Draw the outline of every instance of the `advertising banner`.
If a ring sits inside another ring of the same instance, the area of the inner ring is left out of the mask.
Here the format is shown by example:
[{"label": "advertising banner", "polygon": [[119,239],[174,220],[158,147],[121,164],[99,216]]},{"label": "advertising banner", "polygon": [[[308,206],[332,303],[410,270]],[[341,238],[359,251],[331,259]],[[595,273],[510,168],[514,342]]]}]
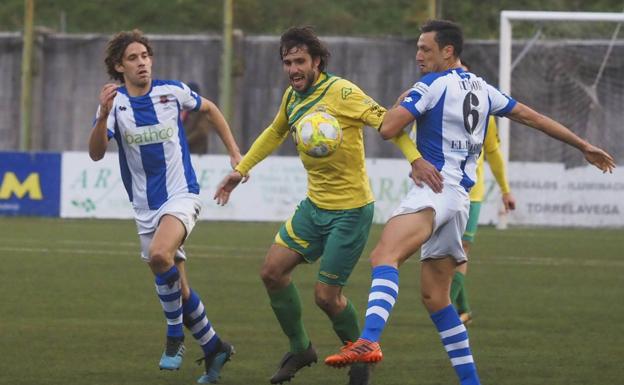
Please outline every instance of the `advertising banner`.
[{"label": "advertising banner", "polygon": [[[508,223],[519,225],[575,226],[586,227],[624,227],[624,170],[620,167],[614,169],[613,174],[604,174],[593,166],[585,166],[566,169],[563,164],[544,163],[511,162],[508,171],[510,186],[517,202],[517,209],[508,215]],[[495,181],[488,170],[487,184],[489,194],[483,206],[481,219],[483,223],[496,223],[500,204],[500,194]]]},{"label": "advertising banner", "polygon": [[[517,210],[507,217],[509,224],[531,225],[582,226],[615,226],[624,227],[624,204],[620,198],[624,189],[624,176],[619,168],[612,174],[605,175],[591,167],[584,167],[565,170],[563,165],[547,163],[520,163],[512,162],[509,167],[510,183],[518,205]],[[291,215],[299,202],[306,197],[307,182],[305,170],[297,157],[269,157],[252,169],[250,182],[240,185],[233,193],[227,206],[220,207],[212,198],[223,176],[231,170],[228,157],[220,155],[193,155],[192,160],[201,192],[204,207],[200,218],[206,220],[283,221]],[[100,162],[92,162],[86,153],[75,152],[63,154],[63,167],[61,217],[133,218],[133,212],[121,180],[117,155],[111,152]],[[374,223],[385,223],[402,198],[406,194],[412,183],[408,176],[410,168],[404,159],[368,159],[367,166],[372,190],[376,199]],[[480,222],[484,224],[495,224],[499,221],[500,193],[491,174],[487,169],[486,192]]]},{"label": "advertising banner", "polygon": [[61,217],[76,218],[87,218],[91,217],[104,218],[133,218],[133,211],[121,179],[118,157],[116,153],[107,153],[103,159],[94,163],[86,152],[64,152],[62,166],[61,207]]},{"label": "advertising banner", "polygon": [[60,192],[60,180],[61,176],[60,169],[61,155],[53,153],[36,153],[0,152],[0,215],[11,216],[15,215],[34,216],[59,216]]}]

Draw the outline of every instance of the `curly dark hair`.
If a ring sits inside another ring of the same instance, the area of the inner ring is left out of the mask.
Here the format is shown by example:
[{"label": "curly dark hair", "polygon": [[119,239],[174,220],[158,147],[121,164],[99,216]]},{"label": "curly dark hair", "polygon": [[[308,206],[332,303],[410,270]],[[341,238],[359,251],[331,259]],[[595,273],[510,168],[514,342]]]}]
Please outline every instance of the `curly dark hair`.
[{"label": "curly dark hair", "polygon": [[420,29],[421,33],[436,32],[435,40],[439,47],[441,49],[449,45],[453,46],[455,57],[460,57],[463,49],[463,33],[460,25],[454,22],[446,20],[429,20],[422,25]]},{"label": "curly dark hair", "polygon": [[327,64],[330,54],[327,48],[319,39],[311,26],[304,26],[302,27],[292,27],[282,34],[280,41],[280,58],[282,59],[292,48],[304,46],[307,47],[308,53],[314,58],[320,58],[319,71],[323,72]]},{"label": "curly dark hair", "polygon": [[104,61],[107,69],[107,72],[111,79],[124,83],[124,79],[123,74],[115,70],[115,66],[122,63],[123,55],[127,47],[132,43],[136,42],[145,46],[150,57],[153,56],[153,50],[149,41],[140,29],[135,29],[131,31],[122,31],[114,35],[107,44],[106,49],[106,56]]}]

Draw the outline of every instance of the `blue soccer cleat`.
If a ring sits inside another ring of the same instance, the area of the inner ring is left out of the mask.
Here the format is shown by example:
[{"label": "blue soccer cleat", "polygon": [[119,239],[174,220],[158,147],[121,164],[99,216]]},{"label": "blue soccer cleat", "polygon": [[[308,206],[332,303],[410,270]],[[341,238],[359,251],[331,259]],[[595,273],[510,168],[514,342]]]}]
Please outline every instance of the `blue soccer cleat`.
[{"label": "blue soccer cleat", "polygon": [[185,350],[185,347],[183,343],[184,339],[183,337],[167,337],[167,341],[165,350],[162,355],[159,364],[160,370],[178,370],[181,366]]},{"label": "blue soccer cleat", "polygon": [[232,355],[235,354],[235,350],[233,346],[224,341],[219,341],[219,345],[215,351],[209,355],[197,360],[198,365],[204,360],[205,372],[198,378],[197,383],[202,384],[213,384],[217,383],[220,377],[220,372],[224,365],[230,360]]}]

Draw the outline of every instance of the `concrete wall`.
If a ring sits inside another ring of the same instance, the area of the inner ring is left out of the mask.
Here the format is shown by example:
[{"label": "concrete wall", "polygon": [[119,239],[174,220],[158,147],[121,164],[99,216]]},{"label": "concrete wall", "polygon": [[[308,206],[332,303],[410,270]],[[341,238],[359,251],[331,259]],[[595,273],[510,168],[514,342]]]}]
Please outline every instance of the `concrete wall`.
[{"label": "concrete wall", "polygon": [[[596,93],[595,104],[580,85],[591,84],[602,59],[577,43],[570,45],[537,45],[514,70],[512,95],[563,122],[583,136],[608,149],[620,160],[624,155],[624,136],[622,127],[624,98],[621,70],[624,66],[624,46],[616,44]],[[105,44],[109,36],[49,34],[37,37],[33,103],[33,149],[57,151],[86,150],[88,136],[98,101],[99,88],[107,81],[103,60]],[[278,36],[239,36],[235,39],[234,106],[231,124],[243,150],[247,149],[253,140],[273,119],[286,85],[278,55]],[[348,78],[383,105],[391,105],[399,94],[415,82],[419,75],[415,65],[415,39],[327,37],[326,41],[332,54],[328,67],[329,72]],[[203,96],[218,102],[218,78],[221,52],[220,37],[207,35],[176,36],[150,35],[155,49],[154,77],[198,82]],[[4,33],[0,36],[0,150],[17,150],[19,143],[19,117],[21,38],[19,34]],[[564,162],[570,166],[582,163],[582,157],[576,152],[532,130],[512,124],[511,139],[511,158],[515,160]],[[466,44],[464,57],[470,62],[474,71],[494,85],[498,80],[498,43],[491,41],[471,41]],[[367,155],[374,157],[393,157],[399,154],[393,146],[381,140],[372,129],[366,135]],[[223,153],[223,148],[213,134],[208,144],[211,153]],[[286,155],[295,155],[294,145],[288,141],[276,153]],[[546,81],[561,84],[560,88],[544,87]],[[573,114],[565,108],[573,102]],[[516,52],[523,47],[520,41],[515,47]]]}]

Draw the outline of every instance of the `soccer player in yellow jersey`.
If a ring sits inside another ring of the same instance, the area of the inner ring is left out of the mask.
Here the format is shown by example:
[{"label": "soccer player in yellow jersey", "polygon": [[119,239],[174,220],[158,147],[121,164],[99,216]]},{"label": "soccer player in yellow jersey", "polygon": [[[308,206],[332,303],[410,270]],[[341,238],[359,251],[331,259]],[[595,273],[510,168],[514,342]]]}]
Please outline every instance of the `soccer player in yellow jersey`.
[{"label": "soccer player in yellow jersey", "polygon": [[[288,77],[291,86],[285,91],[277,115],[274,120],[255,141],[248,152],[232,173],[228,174],[218,187],[215,198],[219,204],[226,204],[230,194],[250,169],[278,148],[301,118],[314,111],[323,111],[337,118],[343,131],[342,143],[334,153],[324,158],[311,157],[303,153],[299,154],[307,173],[308,195],[299,205],[292,217],[283,224],[269,250],[261,270],[261,277],[268,293],[273,310],[290,343],[290,349],[283,358],[277,371],[269,381],[273,384],[291,380],[298,370],[317,361],[317,353],[312,345],[302,322],[300,297],[291,277],[292,272],[297,265],[321,260],[315,291],[315,302],[330,318],[333,328],[343,344],[355,341],[359,335],[358,314],[342,291],[366,243],[373,217],[374,201],[365,167],[363,129],[365,125],[378,129],[386,111],[351,82],[325,72],[329,52],[310,27],[292,27],[281,36],[280,51],[284,72]],[[395,141],[410,163],[420,157],[413,142],[403,133]],[[349,384],[369,384],[369,366],[356,364],[349,373]]]},{"label": "soccer player in yellow jersey", "polygon": [[[483,149],[477,161],[476,175],[477,179],[469,194],[470,206],[467,226],[462,238],[462,244],[465,254],[468,255],[477,232],[479,215],[482,201],[485,194],[484,165],[484,158],[487,162],[501,190],[503,205],[506,212],[515,209],[515,199],[512,194],[507,179],[504,161],[500,150],[497,125],[494,117],[490,115],[484,142]],[[464,284],[468,262],[457,266],[451,286],[451,300],[458,312],[461,321],[465,324],[471,322],[472,316]]]}]

